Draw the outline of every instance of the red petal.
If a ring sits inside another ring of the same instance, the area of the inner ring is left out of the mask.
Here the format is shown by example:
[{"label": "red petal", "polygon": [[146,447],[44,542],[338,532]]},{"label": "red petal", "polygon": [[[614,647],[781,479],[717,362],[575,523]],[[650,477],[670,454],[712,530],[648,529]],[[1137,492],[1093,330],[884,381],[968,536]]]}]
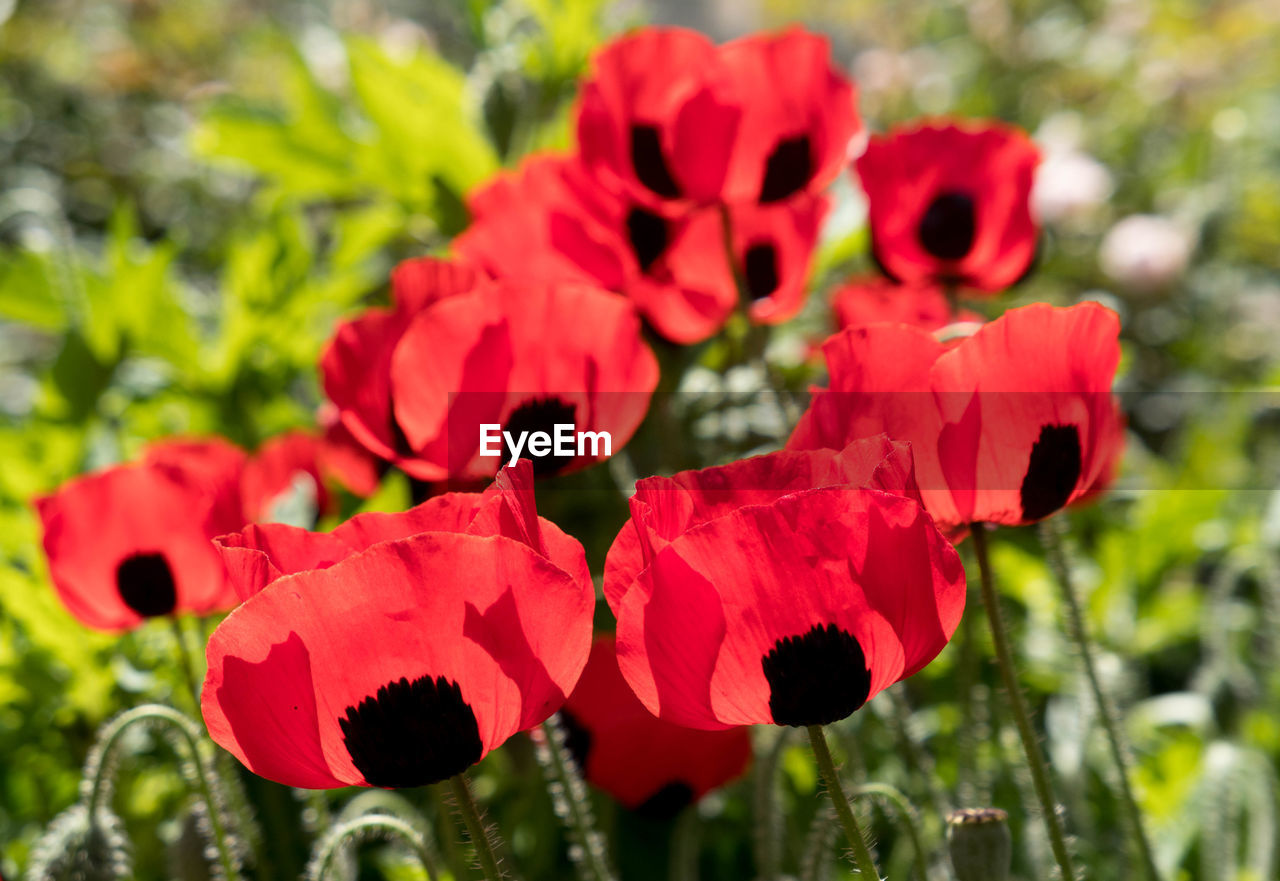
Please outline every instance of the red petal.
[{"label": "red petal", "polygon": [[43,526],[43,544],[55,589],[68,610],[88,627],[112,631],[129,629],[143,622],[143,617],[123,602],[117,583],[117,568],[125,559],[138,554],[163,554],[173,578],[176,597],[174,613],[218,611],[234,605],[234,595],[204,527],[211,499],[154,467],[126,464],[69,481],[51,495],[36,500],[35,505]]},{"label": "red petal", "polygon": [[[574,685],[588,656],[593,599],[592,592],[524,545],[504,538],[432,533],[380,544],[327,568],[284,577],[246,602],[221,624],[209,642],[203,710],[212,737],[257,772],[282,782],[319,787],[364,782],[346,750],[338,721],[345,711],[400,677],[442,676],[457,683],[476,717],[485,753],[553,712]],[[290,645],[268,669],[260,666],[274,646]],[[299,642],[307,663],[299,663]],[[316,715],[307,711],[313,699]]]}]

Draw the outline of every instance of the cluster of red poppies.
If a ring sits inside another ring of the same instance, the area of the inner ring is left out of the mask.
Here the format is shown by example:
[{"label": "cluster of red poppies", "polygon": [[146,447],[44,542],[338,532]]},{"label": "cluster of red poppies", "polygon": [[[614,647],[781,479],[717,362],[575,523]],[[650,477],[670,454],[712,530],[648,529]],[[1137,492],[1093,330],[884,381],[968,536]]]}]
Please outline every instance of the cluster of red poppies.
[{"label": "cluster of red poppies", "polygon": [[[880,691],[926,666],[950,640],[965,607],[965,573],[952,543],[983,523],[1018,525],[1039,520],[1099,489],[1112,475],[1124,428],[1110,388],[1119,357],[1117,316],[1097,304],[1018,308],[981,327],[954,307],[957,294],[1001,292],[1029,270],[1038,240],[1028,201],[1038,154],[1025,135],[999,124],[925,124],[872,139],[852,167],[868,198],[872,253],[889,280],[851,284],[837,298],[842,330],[824,344],[831,385],[816,392],[783,451],[712,468],[640,480],[603,572],[603,593],[617,620],[615,641],[591,641],[596,592],[581,544],[535,512],[533,478],[597,463],[603,454],[540,457],[507,468],[479,454],[480,424],[535,431],[563,423],[611,434],[615,454],[641,424],[660,373],[641,327],[683,344],[711,337],[739,307],[754,323],[784,322],[800,309],[832,181],[845,170],[861,131],[852,84],[832,65],[824,39],[798,30],[717,45],[682,29],[645,29],[611,43],[596,56],[578,103],[576,153],[538,156],[472,194],[473,225],[453,243],[457,262],[420,258],[394,271],[390,307],[370,309],[339,327],[320,361],[323,383],[346,432],[366,451],[422,481],[497,479],[483,492],[444,492],[403,513],[358,515],[329,533],[259,522],[283,465],[250,482],[239,454],[217,445],[149,450],[143,461],[78,480],[39,503],[54,582],[72,611],[90,626],[123,629],[153,615],[234,608],[209,640],[202,709],[211,735],[257,774],[298,787],[415,786],[447,779],[561,708],[587,774],[629,806],[698,795],[741,772],[750,752],[743,725],[819,726],[847,717]],[[620,777],[618,756],[641,754],[655,764]]]}]

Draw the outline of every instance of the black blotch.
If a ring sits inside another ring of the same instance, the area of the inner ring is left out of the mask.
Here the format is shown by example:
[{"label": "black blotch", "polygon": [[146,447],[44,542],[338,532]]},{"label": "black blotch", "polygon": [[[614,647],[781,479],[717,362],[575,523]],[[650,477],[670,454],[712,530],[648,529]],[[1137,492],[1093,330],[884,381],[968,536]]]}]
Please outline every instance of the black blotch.
[{"label": "black blotch", "polygon": [[140,616],[151,617],[171,614],[177,606],[176,584],[172,570],[165,556],[159,552],[134,554],[122,560],[117,566],[115,575],[118,593],[125,605]]},{"label": "black blotch", "polygon": [[631,159],[636,176],[642,184],[659,196],[672,199],[679,198],[682,194],[669,168],[662,151],[659,129],[655,126],[641,125],[633,125],[630,132],[631,138]]},{"label": "black blotch", "polygon": [[422,676],[411,682],[404,677],[380,687],[375,694],[346,709],[339,721],[345,746],[353,763],[370,785],[386,788],[407,788],[436,783],[454,776],[479,761],[483,749],[474,712],[463,698],[459,685],[443,677]]},{"label": "black blotch", "polygon": [[944,192],[935,197],[924,212],[917,230],[918,239],[925,250],[937,259],[954,260],[964,257],[972,248],[976,232],[976,213],[973,199],[966,194],[954,192]]},{"label": "black blotch", "polygon": [[668,820],[674,817],[693,801],[694,789],[684,782],[676,781],[665,785],[633,810],[635,814],[652,820]]},{"label": "black blotch", "polygon": [[578,719],[565,709],[561,708],[558,713],[561,725],[564,731],[566,748],[573,757],[580,770],[585,774],[592,741],[591,733]]},{"label": "black blotch", "polygon": [[762,204],[780,201],[803,189],[811,180],[814,170],[810,141],[807,135],[781,140],[767,158],[759,199]]},{"label": "black blotch", "polygon": [[669,235],[667,221],[658,215],[635,206],[628,213],[625,221],[628,240],[642,272],[647,272],[655,261],[662,255],[669,243]]},{"label": "black blotch", "polygon": [[1023,520],[1029,522],[1041,519],[1057,511],[1067,503],[1079,480],[1082,469],[1082,450],[1078,428],[1073,425],[1046,425],[1041,428],[1039,437],[1032,448],[1027,471],[1020,488],[1020,497],[1023,513]]},{"label": "black blotch", "polygon": [[871,676],[863,650],[855,637],[833,624],[815,626],[802,635],[781,638],[762,659],[763,670],[770,687],[770,710],[776,724],[798,727],[829,724],[849,716],[864,704],[869,694]]},{"label": "black blotch", "polygon": [[529,436],[521,452],[521,457],[531,460],[534,475],[538,477],[553,475],[559,472],[573,460],[574,456],[557,456],[554,452],[554,425],[559,424],[575,424],[576,406],[557,398],[533,398],[514,409],[502,429],[518,439],[520,432],[530,432],[543,431],[552,438],[552,450],[545,456],[534,456],[529,453]]},{"label": "black blotch", "polygon": [[754,302],[771,296],[778,288],[779,280],[776,249],[772,244],[760,243],[749,247],[744,256],[743,267],[747,290]]}]

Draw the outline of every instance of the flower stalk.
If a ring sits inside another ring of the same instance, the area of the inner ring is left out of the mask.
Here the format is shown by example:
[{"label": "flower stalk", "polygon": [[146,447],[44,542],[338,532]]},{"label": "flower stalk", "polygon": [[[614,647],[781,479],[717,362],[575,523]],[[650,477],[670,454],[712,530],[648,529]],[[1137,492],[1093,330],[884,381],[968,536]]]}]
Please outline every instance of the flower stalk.
[{"label": "flower stalk", "polygon": [[500,861],[485,826],[479,809],[471,793],[465,774],[461,773],[449,779],[449,785],[455,807],[474,849],[476,861],[486,881],[502,881],[507,877],[500,866]]},{"label": "flower stalk", "polygon": [[996,651],[999,669],[1022,745],[1053,853],[1064,881],[1075,880],[1074,867],[1052,790],[1047,764],[1030,719],[1030,715],[1016,675],[1010,640],[995,591],[993,575],[989,558],[984,523],[973,523],[971,527],[971,539],[979,569],[982,596]]},{"label": "flower stalk", "polygon": [[439,874],[434,858],[423,835],[405,820],[386,814],[366,814],[341,823],[331,829],[319,845],[307,868],[306,878],[310,881],[323,881],[331,865],[343,846],[350,841],[362,841],[374,838],[391,841],[398,841],[405,844],[421,865],[430,881],[437,881]]},{"label": "flower stalk", "polygon": [[97,811],[110,796],[114,766],[114,752],[124,733],[135,724],[161,722],[176,731],[190,754],[196,787],[206,809],[213,843],[217,851],[221,876],[226,881],[239,881],[238,863],[229,845],[222,820],[221,801],[215,797],[217,781],[212,768],[201,754],[198,730],[185,715],[169,707],[157,704],[148,704],[127,711],[108,723],[101,732],[86,768],[88,786],[87,809],[90,817],[97,817]]},{"label": "flower stalk", "polygon": [[827,789],[833,806],[852,850],[853,860],[860,877],[879,880],[880,876],[872,854],[840,782],[837,770],[821,725],[809,725],[807,729],[816,762]]},{"label": "flower stalk", "polygon": [[565,733],[558,714],[554,714],[539,727],[530,732],[535,745],[536,756],[547,780],[549,793],[557,814],[561,819],[578,850],[571,850],[571,858],[577,868],[582,881],[614,881],[615,875],[607,863],[605,844],[595,824],[587,792],[576,762],[565,745]]},{"label": "flower stalk", "polygon": [[1128,773],[1128,746],[1115,716],[1114,708],[1097,672],[1091,641],[1088,634],[1081,604],[1067,561],[1062,542],[1062,527],[1051,518],[1040,524],[1040,535],[1050,567],[1054,571],[1062,591],[1068,614],[1068,630],[1079,654],[1099,717],[1104,729],[1110,754],[1117,771],[1119,795],[1148,881],[1160,881],[1160,873],[1156,866],[1152,849],[1144,828],[1143,819],[1130,783]]}]

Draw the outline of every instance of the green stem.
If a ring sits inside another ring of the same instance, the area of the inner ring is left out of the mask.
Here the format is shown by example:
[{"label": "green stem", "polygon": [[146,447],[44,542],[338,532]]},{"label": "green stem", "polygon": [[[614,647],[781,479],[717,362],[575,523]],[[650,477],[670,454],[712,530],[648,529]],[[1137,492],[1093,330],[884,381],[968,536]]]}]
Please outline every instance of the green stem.
[{"label": "green stem", "polygon": [[[776,805],[777,785],[777,769],[781,754],[790,739],[791,728],[779,727],[773,744],[760,757],[755,765],[753,787],[753,811],[755,822],[755,835],[757,874],[761,881],[775,881],[780,875],[780,827],[777,817]],[[765,732],[771,728],[762,728]]]},{"label": "green stem", "polygon": [[912,846],[915,869],[919,881],[928,881],[928,871],[927,856],[923,846],[917,825],[915,809],[907,797],[899,790],[886,784],[872,783],[857,787],[853,794],[855,798],[861,797],[882,798],[894,806],[896,814]]},{"label": "green stem", "polygon": [[1117,771],[1121,800],[1132,829],[1140,858],[1149,881],[1160,881],[1160,873],[1156,866],[1152,850],[1144,828],[1142,815],[1131,787],[1128,775],[1128,747],[1114,713],[1112,703],[1099,678],[1080,601],[1063,548],[1060,526],[1051,519],[1041,523],[1040,534],[1050,565],[1057,577],[1066,602],[1070,634],[1080,655],[1090,689],[1105,732],[1109,750]]},{"label": "green stem", "polygon": [[880,879],[873,857],[843,789],[821,725],[809,725],[807,729],[817,765],[828,791],[832,803],[852,849],[854,863],[860,876],[864,879]]},{"label": "green stem", "polygon": [[199,677],[197,676],[194,662],[185,637],[185,632],[177,615],[171,615],[169,619],[178,651],[180,667],[189,692],[193,699],[195,711],[199,713],[201,707]]},{"label": "green stem", "polygon": [[487,833],[479,810],[472,796],[465,775],[461,773],[449,779],[450,788],[456,807],[476,854],[476,859],[486,881],[502,881],[506,875],[501,869],[499,860]]},{"label": "green stem", "polygon": [[430,881],[437,881],[439,874],[433,857],[422,834],[406,821],[390,815],[371,814],[354,818],[333,827],[319,846],[307,869],[306,878],[312,881],[322,881],[341,846],[349,840],[363,840],[368,833],[378,834],[388,840],[397,839],[406,844],[425,870]]},{"label": "green stem", "polygon": [[971,526],[971,538],[980,573],[982,596],[996,651],[998,665],[1030,771],[1034,788],[1055,858],[1062,875],[1062,881],[1073,881],[1076,877],[1050,782],[1048,767],[1030,720],[1030,716],[1016,676],[1011,645],[996,594],[983,524],[974,522]]},{"label": "green stem", "polygon": [[699,875],[698,866],[698,852],[700,832],[700,820],[696,806],[689,806],[683,810],[675,823],[675,828],[672,834],[668,876],[669,881],[697,881]]},{"label": "green stem", "polygon": [[88,801],[89,816],[93,818],[110,789],[109,780],[113,763],[111,755],[124,732],[133,725],[145,721],[160,721],[168,724],[177,731],[189,751],[194,768],[196,784],[207,811],[212,838],[217,850],[224,880],[237,881],[239,875],[235,861],[227,844],[222,822],[219,802],[215,799],[211,768],[207,767],[199,749],[199,737],[192,722],[179,712],[163,705],[149,704],[125,712],[109,723],[99,737],[95,753],[96,766],[90,776],[92,780]]},{"label": "green stem", "polygon": [[614,881],[614,874],[606,861],[604,843],[595,825],[588,794],[575,762],[565,746],[565,733],[557,715],[552,715],[541,727],[530,732],[535,744],[535,752],[547,778],[551,797],[573,841],[581,849],[582,857],[573,859],[583,881]]}]

